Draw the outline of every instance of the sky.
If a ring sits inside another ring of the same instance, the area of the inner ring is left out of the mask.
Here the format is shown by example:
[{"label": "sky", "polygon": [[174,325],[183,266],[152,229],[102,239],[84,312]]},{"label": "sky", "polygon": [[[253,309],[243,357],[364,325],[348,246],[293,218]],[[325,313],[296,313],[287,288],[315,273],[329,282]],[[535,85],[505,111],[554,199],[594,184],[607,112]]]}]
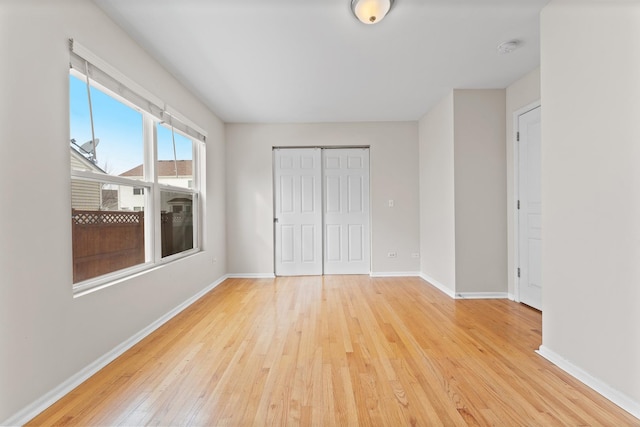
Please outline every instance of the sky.
[{"label": "sky", "polygon": [[[93,113],[95,138],[100,140],[96,149],[97,164],[109,174],[118,175],[141,164],[143,160],[143,133],[142,114],[109,96],[94,87],[91,87],[91,101]],[[88,97],[87,95],[86,82],[70,75],[70,138],[75,140],[79,146],[92,139]],[[163,126],[158,126],[158,160],[174,160],[171,129]],[[177,160],[192,160],[192,145],[191,140],[175,132],[176,154]]]}]

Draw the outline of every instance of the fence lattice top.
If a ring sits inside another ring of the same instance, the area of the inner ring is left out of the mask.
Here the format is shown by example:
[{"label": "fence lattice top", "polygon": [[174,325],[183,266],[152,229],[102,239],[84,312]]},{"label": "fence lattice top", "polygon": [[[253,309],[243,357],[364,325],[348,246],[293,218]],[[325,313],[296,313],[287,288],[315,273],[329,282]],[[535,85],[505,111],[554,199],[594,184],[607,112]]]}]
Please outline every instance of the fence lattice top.
[{"label": "fence lattice top", "polygon": [[130,212],[108,211],[84,211],[72,210],[72,220],[75,225],[88,225],[111,224],[140,224],[144,221],[143,212]]}]

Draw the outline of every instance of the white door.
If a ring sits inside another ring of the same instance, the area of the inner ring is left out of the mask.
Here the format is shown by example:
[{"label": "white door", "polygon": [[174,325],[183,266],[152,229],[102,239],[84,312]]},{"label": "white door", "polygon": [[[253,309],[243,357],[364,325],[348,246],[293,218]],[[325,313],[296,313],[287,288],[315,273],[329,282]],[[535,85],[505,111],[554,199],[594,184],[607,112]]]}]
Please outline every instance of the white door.
[{"label": "white door", "polygon": [[518,178],[519,182],[518,189],[518,241],[519,258],[518,273],[519,298],[521,302],[540,310],[542,309],[541,254],[541,108],[538,107],[519,116],[518,121]]},{"label": "white door", "polygon": [[275,274],[280,276],[301,275],[322,275],[322,234],[321,151],[318,147],[308,149],[274,149],[274,186],[275,198],[274,203],[275,243]]},{"label": "white door", "polygon": [[369,199],[369,148],[352,148],[350,149],[324,149],[322,154],[323,164],[323,198],[324,220],[324,274],[368,274],[370,270]]}]

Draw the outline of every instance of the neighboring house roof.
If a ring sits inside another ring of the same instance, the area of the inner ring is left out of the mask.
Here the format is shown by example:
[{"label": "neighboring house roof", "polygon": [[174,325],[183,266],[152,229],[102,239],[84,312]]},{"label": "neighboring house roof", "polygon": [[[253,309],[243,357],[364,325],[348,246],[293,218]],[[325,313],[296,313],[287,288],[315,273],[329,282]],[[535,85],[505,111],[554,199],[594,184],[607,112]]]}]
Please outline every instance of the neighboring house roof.
[{"label": "neighboring house roof", "polygon": [[[192,165],[192,160],[177,160],[175,163],[174,160],[159,160],[157,163],[157,173],[158,177],[169,177],[176,176],[176,165],[177,167],[177,176],[193,176]],[[143,177],[143,165],[139,165],[119,175],[121,176],[132,177]]]},{"label": "neighboring house roof", "polygon": [[[105,171],[97,165],[87,158],[80,152],[78,147],[71,143],[70,148],[71,156],[79,162],[90,170],[97,171],[95,172],[105,173]],[[73,164],[72,167],[73,169]]]}]

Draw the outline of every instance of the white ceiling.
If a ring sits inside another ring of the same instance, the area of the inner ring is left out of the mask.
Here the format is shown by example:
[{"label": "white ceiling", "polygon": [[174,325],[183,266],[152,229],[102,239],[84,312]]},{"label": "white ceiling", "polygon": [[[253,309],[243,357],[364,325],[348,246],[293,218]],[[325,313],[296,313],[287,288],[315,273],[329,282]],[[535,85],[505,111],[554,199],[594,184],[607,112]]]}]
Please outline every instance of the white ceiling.
[{"label": "white ceiling", "polygon": [[[452,88],[503,88],[539,65],[539,11],[549,0],[397,0],[389,15],[377,25],[363,25],[351,13],[349,0],[93,0],[116,22],[225,122],[318,122],[418,120]],[[510,39],[521,40],[521,47],[511,54],[499,55],[496,49],[497,44]]]}]

